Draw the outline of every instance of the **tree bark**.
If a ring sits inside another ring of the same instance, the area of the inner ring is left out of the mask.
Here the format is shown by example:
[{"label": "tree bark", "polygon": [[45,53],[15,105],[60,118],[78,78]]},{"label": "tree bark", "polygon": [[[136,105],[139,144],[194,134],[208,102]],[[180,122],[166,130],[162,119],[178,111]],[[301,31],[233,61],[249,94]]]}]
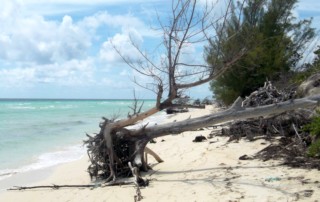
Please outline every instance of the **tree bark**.
[{"label": "tree bark", "polygon": [[237,99],[232,107],[224,111],[219,112],[214,114],[192,119],[160,125],[146,127],[144,133],[147,139],[151,139],[172,134],[178,134],[183,132],[197,129],[203,127],[211,126],[217,124],[233,120],[241,120],[251,118],[262,117],[272,115],[280,114],[287,111],[294,110],[301,108],[312,108],[318,106],[320,101],[320,95],[314,96],[298,99],[291,100],[275,104],[263,106],[252,108],[241,108],[241,100]]},{"label": "tree bark", "polygon": [[139,121],[144,119],[160,111],[161,110],[157,107],[154,107],[145,112],[135,115],[130,118],[126,119],[116,122],[113,123],[109,125],[110,127],[114,129],[115,128],[120,128],[128,126],[134,124]]}]

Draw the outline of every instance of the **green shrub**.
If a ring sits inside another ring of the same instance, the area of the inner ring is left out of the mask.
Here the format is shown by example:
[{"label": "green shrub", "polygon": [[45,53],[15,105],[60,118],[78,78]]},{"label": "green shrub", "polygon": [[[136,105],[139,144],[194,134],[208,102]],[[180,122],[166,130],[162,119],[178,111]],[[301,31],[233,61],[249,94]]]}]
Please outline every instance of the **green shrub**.
[{"label": "green shrub", "polygon": [[312,157],[320,157],[320,112],[318,109],[317,111],[317,116],[313,117],[312,121],[308,124],[303,127],[303,130],[310,133],[311,137],[312,135],[315,141],[309,146],[307,154]]},{"label": "green shrub", "polygon": [[307,156],[314,157],[320,158],[320,139],[317,140],[309,146],[307,154],[309,155]]},{"label": "green shrub", "polygon": [[317,110],[317,114],[314,118],[313,116],[311,123],[308,124],[303,127],[303,130],[310,133],[311,135],[315,137],[320,136],[320,110]]}]

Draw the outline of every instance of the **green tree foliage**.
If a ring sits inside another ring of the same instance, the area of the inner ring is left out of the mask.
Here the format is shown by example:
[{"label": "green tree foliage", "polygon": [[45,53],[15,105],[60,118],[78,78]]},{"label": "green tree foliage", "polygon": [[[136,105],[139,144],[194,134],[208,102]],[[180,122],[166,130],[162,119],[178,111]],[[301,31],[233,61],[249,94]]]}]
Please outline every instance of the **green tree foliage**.
[{"label": "green tree foliage", "polygon": [[238,96],[244,97],[262,85],[267,80],[276,81],[280,79],[282,75],[288,74],[301,58],[301,53],[305,44],[314,37],[314,30],[310,26],[311,20],[303,20],[299,21],[294,18],[292,11],[298,0],[247,0],[245,4],[231,5],[231,16],[219,25],[217,38],[210,40],[210,44],[206,49],[207,62],[215,68],[219,68],[221,64],[229,61],[236,56],[239,51],[244,49],[248,52],[238,60],[232,67],[216,80],[211,82],[211,88],[217,100],[222,102],[227,105],[231,104]]}]

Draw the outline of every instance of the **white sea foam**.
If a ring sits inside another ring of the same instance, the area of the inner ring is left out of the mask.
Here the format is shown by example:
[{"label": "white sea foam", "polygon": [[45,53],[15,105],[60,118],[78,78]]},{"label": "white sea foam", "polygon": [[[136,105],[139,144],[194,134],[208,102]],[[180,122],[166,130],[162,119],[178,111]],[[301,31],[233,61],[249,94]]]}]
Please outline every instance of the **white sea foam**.
[{"label": "white sea foam", "polygon": [[14,169],[6,169],[0,170],[0,180],[2,180],[18,173],[19,173],[45,168],[57,165],[63,163],[71,162],[72,161],[79,160],[85,153],[85,149],[84,147],[80,145],[75,145],[77,146],[72,146],[60,151],[51,152],[49,153],[45,153],[41,155],[37,158],[37,161],[29,165],[24,166],[20,168]]},{"label": "white sea foam", "polygon": [[41,110],[45,109],[43,110],[49,109],[53,109],[57,107],[54,105],[49,105],[47,106],[40,106],[39,109]]},{"label": "white sea foam", "polygon": [[26,109],[36,109],[36,107],[30,106],[19,105],[15,106],[11,106],[8,108],[13,109],[17,109],[21,110]]},{"label": "white sea foam", "polygon": [[69,109],[78,108],[78,106],[76,105],[64,105],[59,108],[65,109]]}]

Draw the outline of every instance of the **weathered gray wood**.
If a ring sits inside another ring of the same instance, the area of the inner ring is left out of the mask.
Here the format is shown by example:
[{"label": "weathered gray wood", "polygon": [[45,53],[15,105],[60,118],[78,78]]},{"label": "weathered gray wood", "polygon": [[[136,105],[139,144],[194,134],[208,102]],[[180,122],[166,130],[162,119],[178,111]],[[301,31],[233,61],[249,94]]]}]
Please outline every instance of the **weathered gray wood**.
[{"label": "weathered gray wood", "polygon": [[252,108],[243,108],[239,107],[238,100],[236,102],[231,108],[214,114],[208,115],[202,117],[190,119],[178,122],[176,122],[160,125],[146,127],[144,133],[150,139],[163,136],[170,134],[178,134],[185,131],[193,130],[199,128],[217,124],[233,120],[242,120],[250,118],[263,117],[267,116],[272,115],[280,114],[287,111],[294,110],[300,108],[312,108],[318,106],[320,101],[320,95],[313,96],[304,98],[291,100],[275,104],[263,106]]},{"label": "weathered gray wood", "polygon": [[131,179],[126,180],[122,179],[120,179],[118,180],[105,183],[94,184],[76,185],[54,185],[56,184],[51,185],[47,185],[31,186],[15,186],[6,190],[10,191],[16,191],[34,189],[54,189],[56,190],[62,188],[93,188],[111,186],[117,186],[134,184],[134,181]]},{"label": "weathered gray wood", "polygon": [[160,158],[161,157],[154,152],[154,151],[147,147],[145,147],[144,152],[146,153],[145,158],[146,163],[147,163],[147,159],[146,158],[147,154],[149,154],[155,158],[158,163],[160,163],[164,161]]}]

